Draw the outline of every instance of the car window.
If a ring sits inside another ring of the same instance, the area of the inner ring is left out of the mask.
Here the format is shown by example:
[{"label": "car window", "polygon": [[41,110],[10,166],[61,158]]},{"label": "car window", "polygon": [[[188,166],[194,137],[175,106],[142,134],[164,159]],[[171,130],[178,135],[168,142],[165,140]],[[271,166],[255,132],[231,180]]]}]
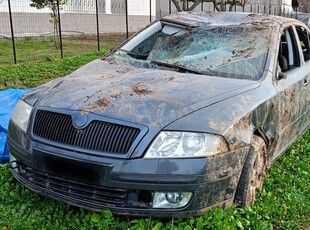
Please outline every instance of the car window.
[{"label": "car window", "polygon": [[310,48],[309,35],[310,37],[308,30],[306,28],[299,26],[297,26],[296,29],[300,42],[299,44],[303,53],[304,61],[309,61],[310,59]]},{"label": "car window", "polygon": [[293,28],[289,27],[284,30],[281,35],[281,38],[279,47],[278,62],[281,69],[281,72],[285,72],[293,69],[300,66],[300,62],[297,44],[294,34]]},{"label": "car window", "polygon": [[[257,80],[261,78],[264,68],[268,52],[268,47],[270,35],[270,28],[247,26],[224,26],[204,28],[182,28],[168,24],[162,23],[161,30],[149,28],[150,33],[137,43],[134,39],[121,47],[119,52],[114,55],[117,59],[128,64],[150,68],[159,68],[162,66],[174,68],[176,71],[180,71],[205,74],[223,77],[250,80]],[[137,59],[134,61],[129,59],[131,58]]]},{"label": "car window", "polygon": [[163,24],[159,22],[156,22],[156,23],[149,27],[145,30],[140,33],[132,39],[121,48],[122,51],[124,51],[130,56],[134,58],[144,60],[146,59],[153,48],[157,36],[162,35],[162,36],[167,35],[176,36],[181,35],[188,32],[189,30],[179,25],[177,26],[172,26]]},{"label": "car window", "polygon": [[[218,28],[211,28],[206,30],[198,28],[179,36],[159,36],[156,41],[152,50],[147,60],[154,61],[159,61],[180,67],[189,69],[197,72],[231,78],[256,80],[260,78],[263,70],[268,49],[266,45],[268,38],[263,36],[269,32],[261,28],[261,36],[254,36],[253,28],[249,27],[222,27]],[[247,37],[247,41],[244,41],[244,37]]]}]

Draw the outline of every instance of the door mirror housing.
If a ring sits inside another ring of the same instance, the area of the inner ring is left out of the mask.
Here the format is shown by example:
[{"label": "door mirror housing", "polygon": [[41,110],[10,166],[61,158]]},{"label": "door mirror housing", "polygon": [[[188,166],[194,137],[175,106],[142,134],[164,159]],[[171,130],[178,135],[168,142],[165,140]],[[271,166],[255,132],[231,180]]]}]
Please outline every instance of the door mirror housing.
[{"label": "door mirror housing", "polygon": [[276,79],[279,80],[286,79],[287,78],[287,74],[282,72],[282,71],[279,65],[277,67],[276,75]]}]

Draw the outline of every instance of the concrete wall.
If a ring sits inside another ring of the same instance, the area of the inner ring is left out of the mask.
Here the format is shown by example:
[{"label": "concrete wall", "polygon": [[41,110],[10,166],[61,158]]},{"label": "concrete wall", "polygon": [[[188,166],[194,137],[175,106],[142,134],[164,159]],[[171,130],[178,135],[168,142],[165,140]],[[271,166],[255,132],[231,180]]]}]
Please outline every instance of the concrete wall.
[{"label": "concrete wall", "polygon": [[[53,24],[49,22],[51,16],[47,13],[14,13],[13,15],[14,35],[17,37],[46,35],[53,32]],[[61,18],[62,32],[94,34],[96,33],[96,18],[95,14],[85,13],[62,13]],[[125,15],[121,14],[100,14],[99,17],[100,33],[126,32],[125,18]],[[146,26],[149,22],[149,16],[143,16],[129,15],[129,31],[134,32]],[[11,36],[10,30],[9,17],[8,13],[0,12],[0,36],[9,37]]]},{"label": "concrete wall", "polygon": [[[53,25],[50,21],[50,9],[45,9],[39,10],[30,6],[31,0],[11,0],[11,6],[13,17],[14,34],[16,37],[31,36],[38,36],[53,33]],[[74,32],[90,34],[96,34],[96,9],[95,0],[69,0],[61,12],[61,18],[62,30],[66,32]],[[99,18],[100,32],[103,33],[126,32],[125,17],[125,0],[98,0],[99,12]],[[129,28],[129,32],[134,32],[140,29],[149,23],[150,19],[150,0],[128,0]],[[8,9],[8,0],[0,0],[0,37],[11,37]],[[151,7],[153,18],[155,18],[156,10],[156,0],[152,0],[151,3],[152,3]]]},{"label": "concrete wall", "polygon": [[[247,4],[245,6],[244,11],[249,12],[264,13],[279,14],[279,12],[285,12],[285,14],[293,13],[292,12],[292,8],[291,6],[292,0],[249,0]],[[157,10],[156,14],[157,18],[168,15],[169,13],[169,0],[157,0]],[[205,11],[209,11],[213,12],[214,8],[213,3],[203,3],[203,10]],[[233,8],[233,11],[243,11],[242,7],[237,6]],[[171,12],[173,13],[177,12],[177,11],[173,3],[171,5]],[[193,10],[196,11],[200,11],[201,9],[201,4],[200,4]],[[189,7],[190,7],[192,3],[189,3]],[[228,6],[227,9],[228,11]]]},{"label": "concrete wall", "polygon": [[[165,16],[169,14],[169,0],[156,0],[156,17],[159,18]],[[201,11],[202,8],[204,11],[214,11],[214,8],[212,3],[203,3],[203,8],[200,3],[193,11]],[[173,3],[171,3],[171,13],[176,13],[177,11],[177,10]],[[191,1],[190,3],[189,1],[189,8],[192,4]]]},{"label": "concrete wall", "polygon": [[[63,12],[67,13],[74,12],[94,13],[96,10],[96,0],[68,0],[67,4],[63,6]],[[99,12],[102,13],[125,13],[125,0],[97,0],[98,4]],[[128,11],[129,15],[142,15],[146,16],[150,14],[150,0],[128,0]],[[49,13],[50,11],[48,8],[39,10],[33,7],[30,7],[31,1],[29,0],[11,0],[11,6],[12,12],[22,12],[27,13],[31,12],[38,13]],[[0,0],[0,12],[8,12],[8,0]],[[156,10],[156,0],[151,0],[152,15],[155,16]]]},{"label": "concrete wall", "polygon": [[[37,36],[53,32],[53,26],[50,22],[50,17],[48,9],[38,10],[29,6],[30,0],[12,0],[12,5],[14,29],[15,36],[19,37],[28,36]],[[63,31],[96,34],[95,0],[70,0],[64,8],[61,15],[62,27]],[[125,32],[125,7],[124,0],[102,0],[98,0],[100,12],[106,12],[105,8],[107,1],[111,2],[111,10],[108,14],[104,13],[99,14],[100,33],[117,32]],[[149,23],[150,5],[150,0],[128,0],[129,20],[129,32],[135,32]],[[244,10],[248,12],[252,12],[278,14],[282,12],[288,13],[292,12],[290,5],[292,0],[250,0]],[[11,37],[7,1],[0,1],[0,36]],[[155,17],[159,18],[169,14],[169,0],[152,0],[152,10],[153,20]],[[199,11],[203,8],[206,11],[214,11],[213,3],[204,3],[202,8],[200,3],[193,11]],[[172,2],[171,7],[171,12],[174,13],[177,11]],[[243,7],[237,7],[232,10],[243,11]]]}]

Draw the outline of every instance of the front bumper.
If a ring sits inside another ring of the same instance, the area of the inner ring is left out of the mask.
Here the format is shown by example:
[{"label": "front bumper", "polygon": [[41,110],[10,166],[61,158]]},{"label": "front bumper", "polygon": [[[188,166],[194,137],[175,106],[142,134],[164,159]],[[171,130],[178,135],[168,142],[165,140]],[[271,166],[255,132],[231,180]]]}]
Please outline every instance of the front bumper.
[{"label": "front bumper", "polygon": [[[22,183],[35,192],[77,206],[95,210],[109,209],[113,213],[123,215],[165,217],[184,217],[200,215],[209,209],[215,206],[227,207],[231,205],[248,148],[244,148],[215,157],[190,159],[116,159],[91,156],[52,146],[31,141],[29,149],[21,147],[9,137],[10,154],[15,157],[18,163],[12,171],[13,175]],[[160,209],[152,208],[152,200],[154,192],[191,192],[193,196],[187,205],[181,208]]]}]

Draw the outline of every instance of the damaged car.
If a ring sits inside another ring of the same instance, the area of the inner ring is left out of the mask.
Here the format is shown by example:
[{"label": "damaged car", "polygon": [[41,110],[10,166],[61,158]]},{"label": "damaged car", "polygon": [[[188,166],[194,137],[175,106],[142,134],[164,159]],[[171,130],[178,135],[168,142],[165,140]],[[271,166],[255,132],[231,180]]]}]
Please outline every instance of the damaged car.
[{"label": "damaged car", "polygon": [[13,113],[9,126],[8,137],[11,171],[18,181],[37,193],[77,206],[95,210],[109,209],[114,214],[135,216],[176,217],[197,216],[216,206],[227,208],[233,203],[243,207],[254,203],[256,191],[261,188],[267,170],[288,147],[310,127],[310,56],[309,29],[301,22],[294,19],[250,13],[233,13],[181,12],[156,21],[130,38],[102,59],[93,61],[65,77],[59,78],[32,90],[19,101]]}]

